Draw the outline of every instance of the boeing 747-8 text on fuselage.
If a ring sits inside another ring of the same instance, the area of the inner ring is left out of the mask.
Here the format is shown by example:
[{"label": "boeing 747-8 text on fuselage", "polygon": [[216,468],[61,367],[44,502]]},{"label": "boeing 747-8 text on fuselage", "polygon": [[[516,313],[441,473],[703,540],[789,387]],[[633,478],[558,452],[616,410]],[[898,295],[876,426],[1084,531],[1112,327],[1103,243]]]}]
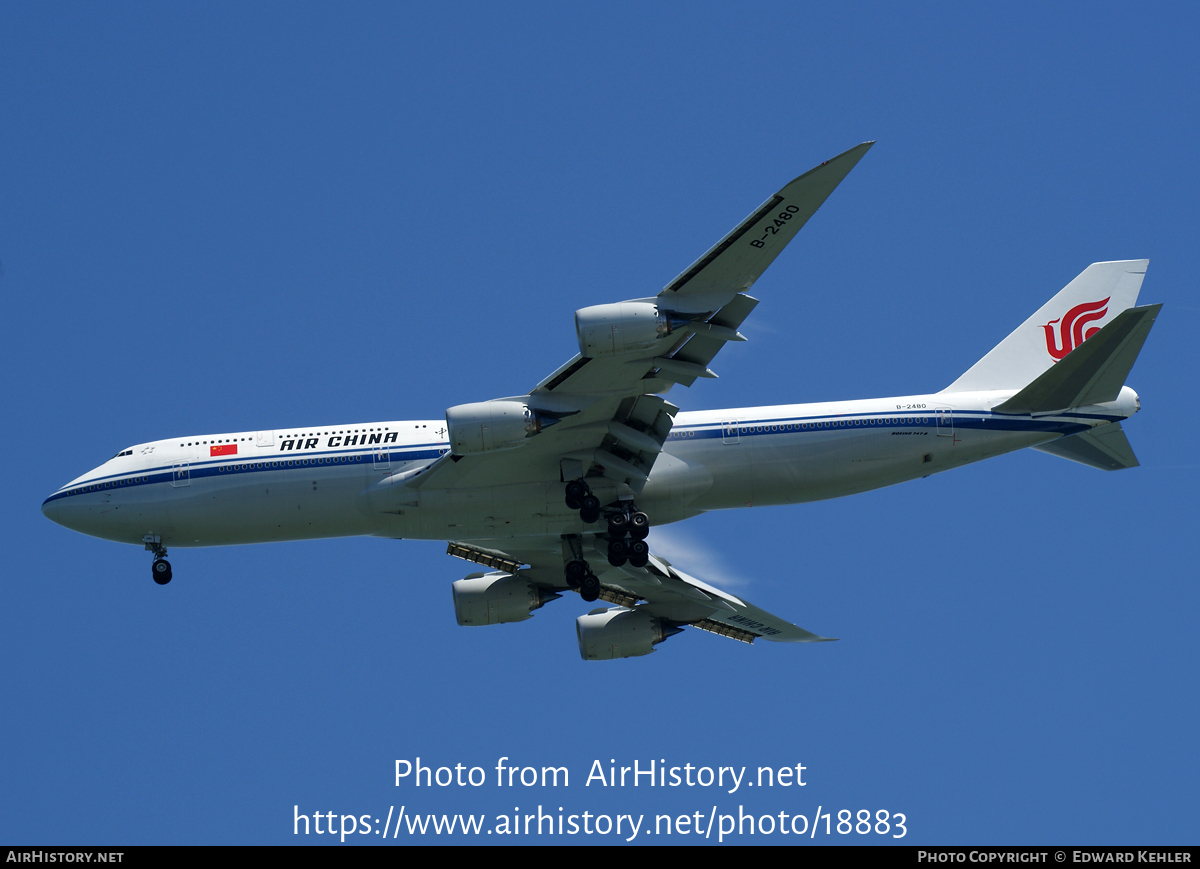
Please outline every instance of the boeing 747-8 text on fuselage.
[{"label": "boeing 747-8 text on fuselage", "polygon": [[879,488],[1028,447],[1112,471],[1138,464],[1119,423],[1139,410],[1138,396],[1124,383],[1161,306],[1135,306],[1148,261],[1093,263],[948,388],[936,393],[867,400],[682,412],[661,396],[674,386],[714,376],[708,365],[726,343],[745,340],[737,329],[758,304],[747,290],[869,149],[865,142],[788,183],[656,296],[581,309],[574,315],[580,352],[527,394],[449,408],[445,419],[314,426],[171,438],[130,447],[52,494],[42,506],[51,520],[90,535],[144,546],[154,554],[153,577],[162,585],[172,578],[166,549],[359,535],[449,540],[449,553],[492,569],[452,583],[456,616],[463,626],[519,621],[568,591],[611,604],[577,618],[577,637],[585,660],[637,656],[688,625],[739,640],[808,642],[824,639],[689,575],[647,550],[647,529],[714,510],[822,500]]}]

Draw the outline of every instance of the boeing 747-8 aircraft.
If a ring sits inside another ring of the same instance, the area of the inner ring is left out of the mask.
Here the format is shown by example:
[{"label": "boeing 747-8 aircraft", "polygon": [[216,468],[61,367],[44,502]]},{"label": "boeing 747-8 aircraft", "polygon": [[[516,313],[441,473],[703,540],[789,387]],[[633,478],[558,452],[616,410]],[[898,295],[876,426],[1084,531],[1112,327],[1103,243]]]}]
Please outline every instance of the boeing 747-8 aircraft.
[{"label": "boeing 747-8 aircraft", "polygon": [[166,549],[356,535],[449,540],[448,553],[492,569],[452,583],[458,623],[480,625],[519,621],[568,591],[610,604],[577,618],[580,653],[589,661],[643,655],[687,625],[742,641],[812,642],[824,639],[688,575],[647,549],[648,526],[676,522],[707,511],[834,498],[906,481],[1027,447],[1112,471],[1138,464],[1119,423],[1139,410],[1138,396],[1124,382],[1162,306],[1135,307],[1147,260],[1092,264],[963,375],[941,392],[879,399],[683,413],[661,396],[673,387],[716,376],[708,366],[727,343],[745,340],[737,330],[758,304],[748,289],[870,148],[866,142],[816,167],[783,187],[655,296],[580,309],[574,316],[580,352],[526,394],[449,408],[444,420],[387,421],[176,437],[132,446],[50,495],[42,509],[55,522],[90,535],[143,546],[154,554],[153,577],[162,585],[173,577]]}]

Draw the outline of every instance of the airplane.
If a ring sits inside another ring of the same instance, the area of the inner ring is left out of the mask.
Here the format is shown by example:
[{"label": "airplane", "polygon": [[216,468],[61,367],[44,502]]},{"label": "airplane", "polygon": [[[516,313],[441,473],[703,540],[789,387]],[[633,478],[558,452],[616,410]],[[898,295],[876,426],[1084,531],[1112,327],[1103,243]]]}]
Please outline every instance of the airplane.
[{"label": "airplane", "polygon": [[747,291],[874,143],[867,141],[811,169],[780,189],[655,296],[582,308],[574,314],[580,352],[525,394],[450,407],[444,419],[323,425],[176,437],[131,446],[49,495],[42,512],[60,525],[97,537],[143,546],[153,554],[152,578],[163,586],[173,578],[167,547],[211,546],[359,535],[448,540],[448,553],[487,568],[451,584],[457,622],[469,626],[516,622],[569,592],[607,604],[577,618],[576,635],[585,661],[644,656],[688,626],[740,641],[815,642],[827,640],[686,573],[647,548],[648,530],[714,510],[807,502],[874,490],[1028,447],[1108,471],[1139,464],[1120,425],[1140,409],[1140,398],[1124,383],[1162,305],[1136,306],[1148,260],[1093,263],[955,381],[940,392],[876,399],[684,412],[662,397],[673,387],[716,376],[709,364],[727,343],[745,341],[738,329],[759,303]]}]

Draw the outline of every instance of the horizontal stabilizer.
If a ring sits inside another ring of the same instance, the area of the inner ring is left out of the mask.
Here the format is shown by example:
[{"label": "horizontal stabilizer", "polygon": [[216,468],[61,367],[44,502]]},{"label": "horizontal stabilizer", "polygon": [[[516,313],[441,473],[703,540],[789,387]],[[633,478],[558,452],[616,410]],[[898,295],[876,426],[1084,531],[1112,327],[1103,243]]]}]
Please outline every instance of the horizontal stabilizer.
[{"label": "horizontal stabilizer", "polygon": [[1008,400],[994,408],[996,412],[1019,414],[1050,412],[1067,408],[1086,406],[1116,400],[1161,308],[1161,304],[1127,309]]},{"label": "horizontal stabilizer", "polygon": [[1061,438],[1032,448],[1040,451],[1104,470],[1114,470],[1137,467],[1139,463],[1119,423],[1112,423],[1087,432]]}]

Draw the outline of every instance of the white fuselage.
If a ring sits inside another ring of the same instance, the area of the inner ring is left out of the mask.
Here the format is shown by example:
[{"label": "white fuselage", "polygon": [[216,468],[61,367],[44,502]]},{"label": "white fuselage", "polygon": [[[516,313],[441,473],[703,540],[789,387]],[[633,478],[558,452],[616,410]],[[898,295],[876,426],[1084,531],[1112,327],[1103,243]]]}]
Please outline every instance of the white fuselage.
[{"label": "white fuselage", "polygon": [[[451,489],[410,488],[411,472],[431,464],[450,449],[444,420],[314,427],[169,439],[134,446],[58,490],[43,503],[44,514],[59,524],[98,537],[140,545],[148,534],[159,537],[163,546],[204,546],[362,535],[402,538],[468,540],[596,531],[564,504],[562,482]],[[1128,418],[1138,409],[1136,394],[1126,386],[1115,402],[1046,415],[1005,415],[990,410],[1014,392],[934,394],[894,398],[679,413],[637,503],[659,526],[713,510],[828,499],[903,482]]]}]

